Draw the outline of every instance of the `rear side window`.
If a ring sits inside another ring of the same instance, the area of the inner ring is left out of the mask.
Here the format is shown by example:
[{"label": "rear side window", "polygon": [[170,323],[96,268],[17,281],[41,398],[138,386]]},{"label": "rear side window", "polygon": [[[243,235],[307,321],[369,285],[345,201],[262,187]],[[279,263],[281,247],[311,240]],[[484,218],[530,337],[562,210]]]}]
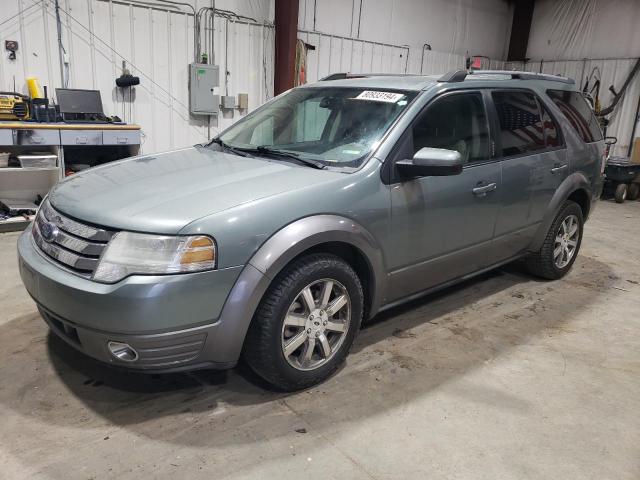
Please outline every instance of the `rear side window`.
[{"label": "rear side window", "polygon": [[542,119],[546,146],[551,149],[561,146],[561,143],[559,135],[558,129],[553,119],[545,107],[541,103]]},{"label": "rear side window", "polygon": [[503,156],[521,155],[537,151],[545,148],[545,135],[538,103],[535,96],[531,93],[519,91],[501,91],[491,93],[497,111],[500,127],[500,136]]},{"label": "rear side window", "polygon": [[602,140],[602,134],[597,120],[593,112],[580,92],[559,90],[547,90],[547,94],[558,107],[562,113],[572,125],[584,142],[590,143]]}]

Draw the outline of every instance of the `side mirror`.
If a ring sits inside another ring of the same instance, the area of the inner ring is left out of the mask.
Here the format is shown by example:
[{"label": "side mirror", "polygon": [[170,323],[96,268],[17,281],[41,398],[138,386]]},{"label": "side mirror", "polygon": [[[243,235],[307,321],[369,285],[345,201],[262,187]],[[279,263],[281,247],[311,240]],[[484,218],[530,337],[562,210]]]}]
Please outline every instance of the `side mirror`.
[{"label": "side mirror", "polygon": [[441,176],[456,175],[461,173],[463,168],[463,162],[459,151],[425,147],[416,152],[413,159],[395,162],[399,172],[403,177],[412,178],[426,176]]}]

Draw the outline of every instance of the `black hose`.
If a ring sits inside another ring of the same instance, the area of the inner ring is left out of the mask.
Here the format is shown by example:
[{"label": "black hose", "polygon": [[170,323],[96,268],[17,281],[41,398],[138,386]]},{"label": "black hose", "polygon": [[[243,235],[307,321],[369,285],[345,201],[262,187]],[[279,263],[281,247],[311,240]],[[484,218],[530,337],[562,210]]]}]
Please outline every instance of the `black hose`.
[{"label": "black hose", "polygon": [[613,112],[617,104],[624,94],[635,75],[640,69],[640,57],[636,62],[634,66],[617,95],[615,95],[611,105],[604,109],[598,114],[601,116],[605,116]]}]

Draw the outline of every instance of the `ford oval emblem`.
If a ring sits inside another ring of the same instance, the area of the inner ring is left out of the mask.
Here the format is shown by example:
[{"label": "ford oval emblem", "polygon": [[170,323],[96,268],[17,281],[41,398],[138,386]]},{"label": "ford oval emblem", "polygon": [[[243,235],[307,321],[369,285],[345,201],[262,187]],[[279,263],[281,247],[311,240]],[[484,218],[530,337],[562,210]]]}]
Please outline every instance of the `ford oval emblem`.
[{"label": "ford oval emblem", "polygon": [[59,233],[59,229],[55,224],[48,222],[43,222],[40,226],[40,231],[43,238],[46,242],[51,243],[55,241]]}]

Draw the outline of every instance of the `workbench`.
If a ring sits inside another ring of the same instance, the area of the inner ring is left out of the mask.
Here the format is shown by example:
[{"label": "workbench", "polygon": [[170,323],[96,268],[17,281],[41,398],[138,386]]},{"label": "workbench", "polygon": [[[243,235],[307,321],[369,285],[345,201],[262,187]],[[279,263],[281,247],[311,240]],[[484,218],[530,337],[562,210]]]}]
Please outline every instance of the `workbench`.
[{"label": "workbench", "polygon": [[[139,154],[141,140],[140,127],[135,125],[100,123],[45,123],[0,121],[0,152],[8,152],[14,155],[41,152],[51,153],[57,155],[57,165],[50,167],[36,167],[32,168],[12,167],[0,168],[0,198],[35,202],[38,196],[44,197],[52,186],[69,175],[74,164],[85,164],[93,166]],[[22,230],[29,224],[29,220],[0,220],[0,232]]]}]

